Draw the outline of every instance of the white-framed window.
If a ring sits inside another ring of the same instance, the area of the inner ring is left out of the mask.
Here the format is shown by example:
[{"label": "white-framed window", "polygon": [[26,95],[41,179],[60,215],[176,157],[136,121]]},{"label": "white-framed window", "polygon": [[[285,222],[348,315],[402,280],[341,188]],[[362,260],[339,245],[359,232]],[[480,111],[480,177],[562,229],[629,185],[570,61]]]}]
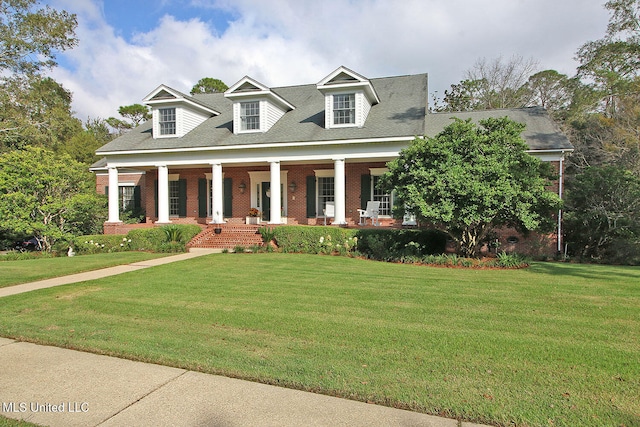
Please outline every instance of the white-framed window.
[{"label": "white-framed window", "polygon": [[326,207],[327,202],[331,202],[335,201],[335,180],[333,176],[329,177],[323,177],[321,176],[317,178],[317,212],[323,212]]},{"label": "white-framed window", "polygon": [[119,185],[119,201],[120,211],[123,212],[129,210],[133,210],[135,207],[135,185]]},{"label": "white-framed window", "polygon": [[159,108],[158,111],[158,122],[160,131],[160,135],[176,135],[176,108]]},{"label": "white-framed window", "polygon": [[169,180],[169,216],[179,216],[180,194],[179,180]]},{"label": "white-framed window", "polygon": [[240,102],[240,115],[241,129],[242,131],[255,130],[260,130],[260,101],[253,101],[249,102]]},{"label": "white-framed window", "polygon": [[392,216],[393,202],[393,192],[389,193],[386,193],[378,188],[378,184],[382,175],[389,170],[386,168],[370,168],[371,180],[371,200],[380,202],[379,216]]},{"label": "white-framed window", "polygon": [[379,189],[378,184],[381,177],[377,175],[373,175],[371,180],[372,186],[371,192],[373,201],[380,201],[379,215],[384,216],[392,216],[392,193],[386,193]]},{"label": "white-framed window", "polygon": [[356,120],[355,94],[351,93],[352,94],[333,94],[333,125],[348,125],[355,124]]}]

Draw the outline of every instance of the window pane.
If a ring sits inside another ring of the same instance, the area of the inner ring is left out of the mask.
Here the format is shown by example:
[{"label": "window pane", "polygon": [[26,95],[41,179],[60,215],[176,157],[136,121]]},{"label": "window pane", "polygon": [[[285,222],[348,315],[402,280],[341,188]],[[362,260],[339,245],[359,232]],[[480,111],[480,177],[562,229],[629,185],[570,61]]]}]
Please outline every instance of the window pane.
[{"label": "window pane", "polygon": [[176,113],[175,108],[164,108],[159,110],[159,117],[160,135],[176,135]]},{"label": "window pane", "polygon": [[333,95],[333,106],[334,124],[355,124],[355,94],[346,94],[342,95]]},{"label": "window pane", "polygon": [[169,181],[169,215],[174,216],[179,216],[179,181]]},{"label": "window pane", "polygon": [[318,212],[323,212],[323,208],[324,210],[327,202],[334,201],[334,177],[321,177],[317,179],[318,185]]},{"label": "window pane", "polygon": [[379,215],[386,215],[391,216],[391,211],[392,203],[390,194],[385,193],[377,188],[378,183],[380,178],[379,176],[372,176],[372,199],[375,201],[380,201]]},{"label": "window pane", "polygon": [[260,130],[260,123],[259,102],[246,102],[240,104],[240,108],[241,130]]},{"label": "window pane", "polygon": [[125,211],[134,209],[134,186],[119,186],[120,191],[119,198],[119,205],[122,211]]}]

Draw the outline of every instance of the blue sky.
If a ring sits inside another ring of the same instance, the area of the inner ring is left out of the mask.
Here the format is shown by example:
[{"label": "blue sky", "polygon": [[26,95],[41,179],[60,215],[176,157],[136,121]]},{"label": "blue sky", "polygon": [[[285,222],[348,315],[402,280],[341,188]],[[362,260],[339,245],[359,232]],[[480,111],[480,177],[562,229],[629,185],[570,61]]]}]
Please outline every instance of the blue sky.
[{"label": "blue sky", "polygon": [[491,60],[501,57],[506,61],[515,56],[537,61],[539,70],[552,69],[570,75],[575,74],[575,53],[581,44],[604,36],[609,15],[603,6],[604,0],[185,0],[42,0],[45,4],[77,14],[79,46],[60,55],[60,65],[50,74],[73,93],[73,107],[78,118],[117,116],[117,107],[139,102],[161,83],[186,93],[202,77],[219,78],[230,86],[247,75],[270,87],[316,83],[342,64],[369,78],[429,72],[429,91],[438,97],[454,83],[458,83],[480,58]]}]

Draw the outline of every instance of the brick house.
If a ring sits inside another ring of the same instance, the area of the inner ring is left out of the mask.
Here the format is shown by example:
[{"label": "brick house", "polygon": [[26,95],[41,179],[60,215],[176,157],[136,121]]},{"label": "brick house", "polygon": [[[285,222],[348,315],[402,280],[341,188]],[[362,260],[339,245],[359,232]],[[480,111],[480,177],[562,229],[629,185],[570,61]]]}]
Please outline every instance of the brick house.
[{"label": "brick house", "polygon": [[[567,138],[560,133],[543,109],[535,108],[458,113],[428,113],[428,95],[427,74],[369,79],[345,67],[340,67],[316,84],[270,88],[249,77],[244,77],[223,93],[189,96],[164,85],[157,87],[142,101],[152,109],[152,119],[97,150],[104,159],[91,167],[97,176],[97,191],[109,196],[109,216],[104,228],[106,234],[126,231],[119,216],[123,207],[138,205],[145,210],[147,224],[185,223],[210,224],[244,224],[251,208],[258,209],[263,223],[316,225],[325,223],[324,211],[327,203],[334,203],[334,214],[328,222],[338,225],[356,225],[360,220],[358,211],[370,200],[380,201],[380,225],[400,225],[401,221],[392,219],[393,194],[383,194],[376,187],[378,177],[386,170],[384,166],[417,136],[434,136],[450,123],[452,116],[476,121],[488,117],[509,117],[526,125],[523,135],[532,155],[555,164],[561,176],[555,190],[562,194],[563,157],[573,149]],[[558,233],[554,239],[559,248],[560,219]]]}]

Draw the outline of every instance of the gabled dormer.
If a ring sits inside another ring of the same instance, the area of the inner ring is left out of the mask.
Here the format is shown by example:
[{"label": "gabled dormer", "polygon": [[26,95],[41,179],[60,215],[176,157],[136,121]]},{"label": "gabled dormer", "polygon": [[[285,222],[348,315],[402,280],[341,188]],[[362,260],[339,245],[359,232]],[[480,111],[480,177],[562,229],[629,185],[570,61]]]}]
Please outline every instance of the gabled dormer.
[{"label": "gabled dormer", "polygon": [[249,77],[246,76],[229,88],[224,94],[225,97],[233,101],[233,131],[235,134],[246,133],[267,132],[286,112],[296,109],[293,105],[275,93],[269,88]]},{"label": "gabled dormer", "polygon": [[318,83],[317,88],[325,95],[325,128],[363,127],[372,106],[380,102],[378,95],[368,79],[343,66],[337,69]]},{"label": "gabled dormer", "polygon": [[153,129],[153,138],[174,138],[183,136],[209,118],[220,114],[219,112],[191,97],[164,85],[161,85],[144,98],[143,102],[151,107],[152,111]]}]

